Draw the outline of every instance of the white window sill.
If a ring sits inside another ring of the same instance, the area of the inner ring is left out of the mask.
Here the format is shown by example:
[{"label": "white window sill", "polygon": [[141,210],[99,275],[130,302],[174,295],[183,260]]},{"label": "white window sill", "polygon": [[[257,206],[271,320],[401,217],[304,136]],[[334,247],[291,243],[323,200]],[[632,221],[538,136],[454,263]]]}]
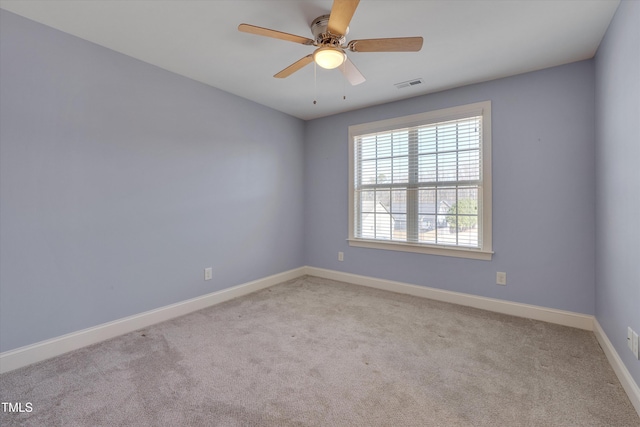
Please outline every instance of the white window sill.
[{"label": "white window sill", "polygon": [[347,239],[350,246],[399,251],[427,254],[434,255],[473,259],[480,260],[492,260],[493,251],[489,251],[477,249],[441,246],[432,246],[413,244],[402,242],[395,242],[391,241],[387,242],[361,239]]}]

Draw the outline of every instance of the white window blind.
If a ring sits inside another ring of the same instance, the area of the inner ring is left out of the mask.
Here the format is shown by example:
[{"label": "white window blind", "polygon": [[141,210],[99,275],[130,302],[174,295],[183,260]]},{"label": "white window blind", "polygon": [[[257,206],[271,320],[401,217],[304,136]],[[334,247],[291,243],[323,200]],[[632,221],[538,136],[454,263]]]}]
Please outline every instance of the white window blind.
[{"label": "white window blind", "polygon": [[415,124],[416,115],[410,118],[411,126],[385,128],[384,124],[377,123],[370,127],[376,132],[369,132],[366,125],[351,129],[352,139],[351,230],[349,239],[386,242],[400,244],[480,250],[486,249],[485,216],[488,203],[483,193],[486,189],[483,159],[485,153],[484,110],[475,108],[473,112],[452,114],[453,119],[424,116],[423,123]]}]

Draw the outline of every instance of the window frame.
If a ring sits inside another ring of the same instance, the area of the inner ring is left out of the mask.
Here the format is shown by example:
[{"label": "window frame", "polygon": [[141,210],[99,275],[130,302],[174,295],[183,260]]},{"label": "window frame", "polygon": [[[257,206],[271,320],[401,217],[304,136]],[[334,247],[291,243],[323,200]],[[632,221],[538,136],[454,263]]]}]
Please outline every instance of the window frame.
[{"label": "window frame", "polygon": [[[492,168],[491,139],[491,101],[484,101],[475,103],[389,119],[349,126],[349,171],[348,242],[349,246],[409,252],[483,260],[491,260],[493,252],[492,243],[492,179],[491,172]],[[355,227],[357,219],[355,215],[355,140],[359,136],[381,132],[397,130],[410,127],[428,125],[453,120],[462,119],[482,115],[482,140],[480,153],[481,171],[481,196],[478,201],[482,206],[481,214],[479,221],[481,225],[480,238],[482,246],[478,248],[446,245],[385,240],[367,239],[355,236]]]}]

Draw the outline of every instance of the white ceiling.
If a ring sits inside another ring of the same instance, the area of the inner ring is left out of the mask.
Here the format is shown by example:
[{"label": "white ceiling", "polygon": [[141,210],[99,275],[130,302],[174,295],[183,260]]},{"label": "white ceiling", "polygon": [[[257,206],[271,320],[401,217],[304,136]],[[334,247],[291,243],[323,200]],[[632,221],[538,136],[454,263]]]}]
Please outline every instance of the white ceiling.
[{"label": "white ceiling", "polygon": [[[311,119],[345,111],[587,59],[593,57],[618,5],[620,0],[455,0],[400,1],[362,0],[354,15],[347,40],[369,38],[421,36],[425,39],[422,51],[415,53],[348,53],[351,59],[368,80],[363,84],[350,87],[338,70],[317,69],[317,104],[314,105],[314,64],[309,65],[286,79],[274,79],[273,75],[302,57],[313,52],[314,47],[238,32],[237,25],[247,23],[312,38],[309,25],[314,18],[331,11],[331,0],[51,0],[0,0],[0,7],[20,15],[149,63],[303,119]],[[422,77],[424,84],[397,90],[393,84]]]}]

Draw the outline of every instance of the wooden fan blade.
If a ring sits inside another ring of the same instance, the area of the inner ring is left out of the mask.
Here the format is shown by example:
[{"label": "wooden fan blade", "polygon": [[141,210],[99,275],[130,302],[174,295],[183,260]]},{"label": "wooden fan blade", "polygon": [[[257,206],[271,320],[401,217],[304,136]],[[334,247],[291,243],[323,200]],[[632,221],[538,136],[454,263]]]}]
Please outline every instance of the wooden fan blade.
[{"label": "wooden fan blade", "polygon": [[242,32],[264,36],[283,40],[301,44],[306,45],[314,45],[314,40],[304,37],[282,32],[265,28],[243,23],[238,26],[238,30]]},{"label": "wooden fan blade", "polygon": [[312,62],[313,62],[313,54],[309,54],[289,66],[281,71],[274,75],[274,77],[279,78],[285,78]]},{"label": "wooden fan blade", "polygon": [[361,73],[348,57],[343,64],[343,65],[339,67],[345,77],[350,83],[352,85],[357,85],[362,83],[366,81],[365,77]]},{"label": "wooden fan blade", "polygon": [[404,37],[402,38],[390,38],[374,39],[354,40],[349,43],[348,47],[351,51],[358,52],[413,52],[421,50],[423,43],[423,37]]},{"label": "wooden fan blade", "polygon": [[334,0],[331,11],[329,20],[327,26],[327,30],[332,34],[342,36],[346,35],[346,31],[359,3],[359,0]]}]

